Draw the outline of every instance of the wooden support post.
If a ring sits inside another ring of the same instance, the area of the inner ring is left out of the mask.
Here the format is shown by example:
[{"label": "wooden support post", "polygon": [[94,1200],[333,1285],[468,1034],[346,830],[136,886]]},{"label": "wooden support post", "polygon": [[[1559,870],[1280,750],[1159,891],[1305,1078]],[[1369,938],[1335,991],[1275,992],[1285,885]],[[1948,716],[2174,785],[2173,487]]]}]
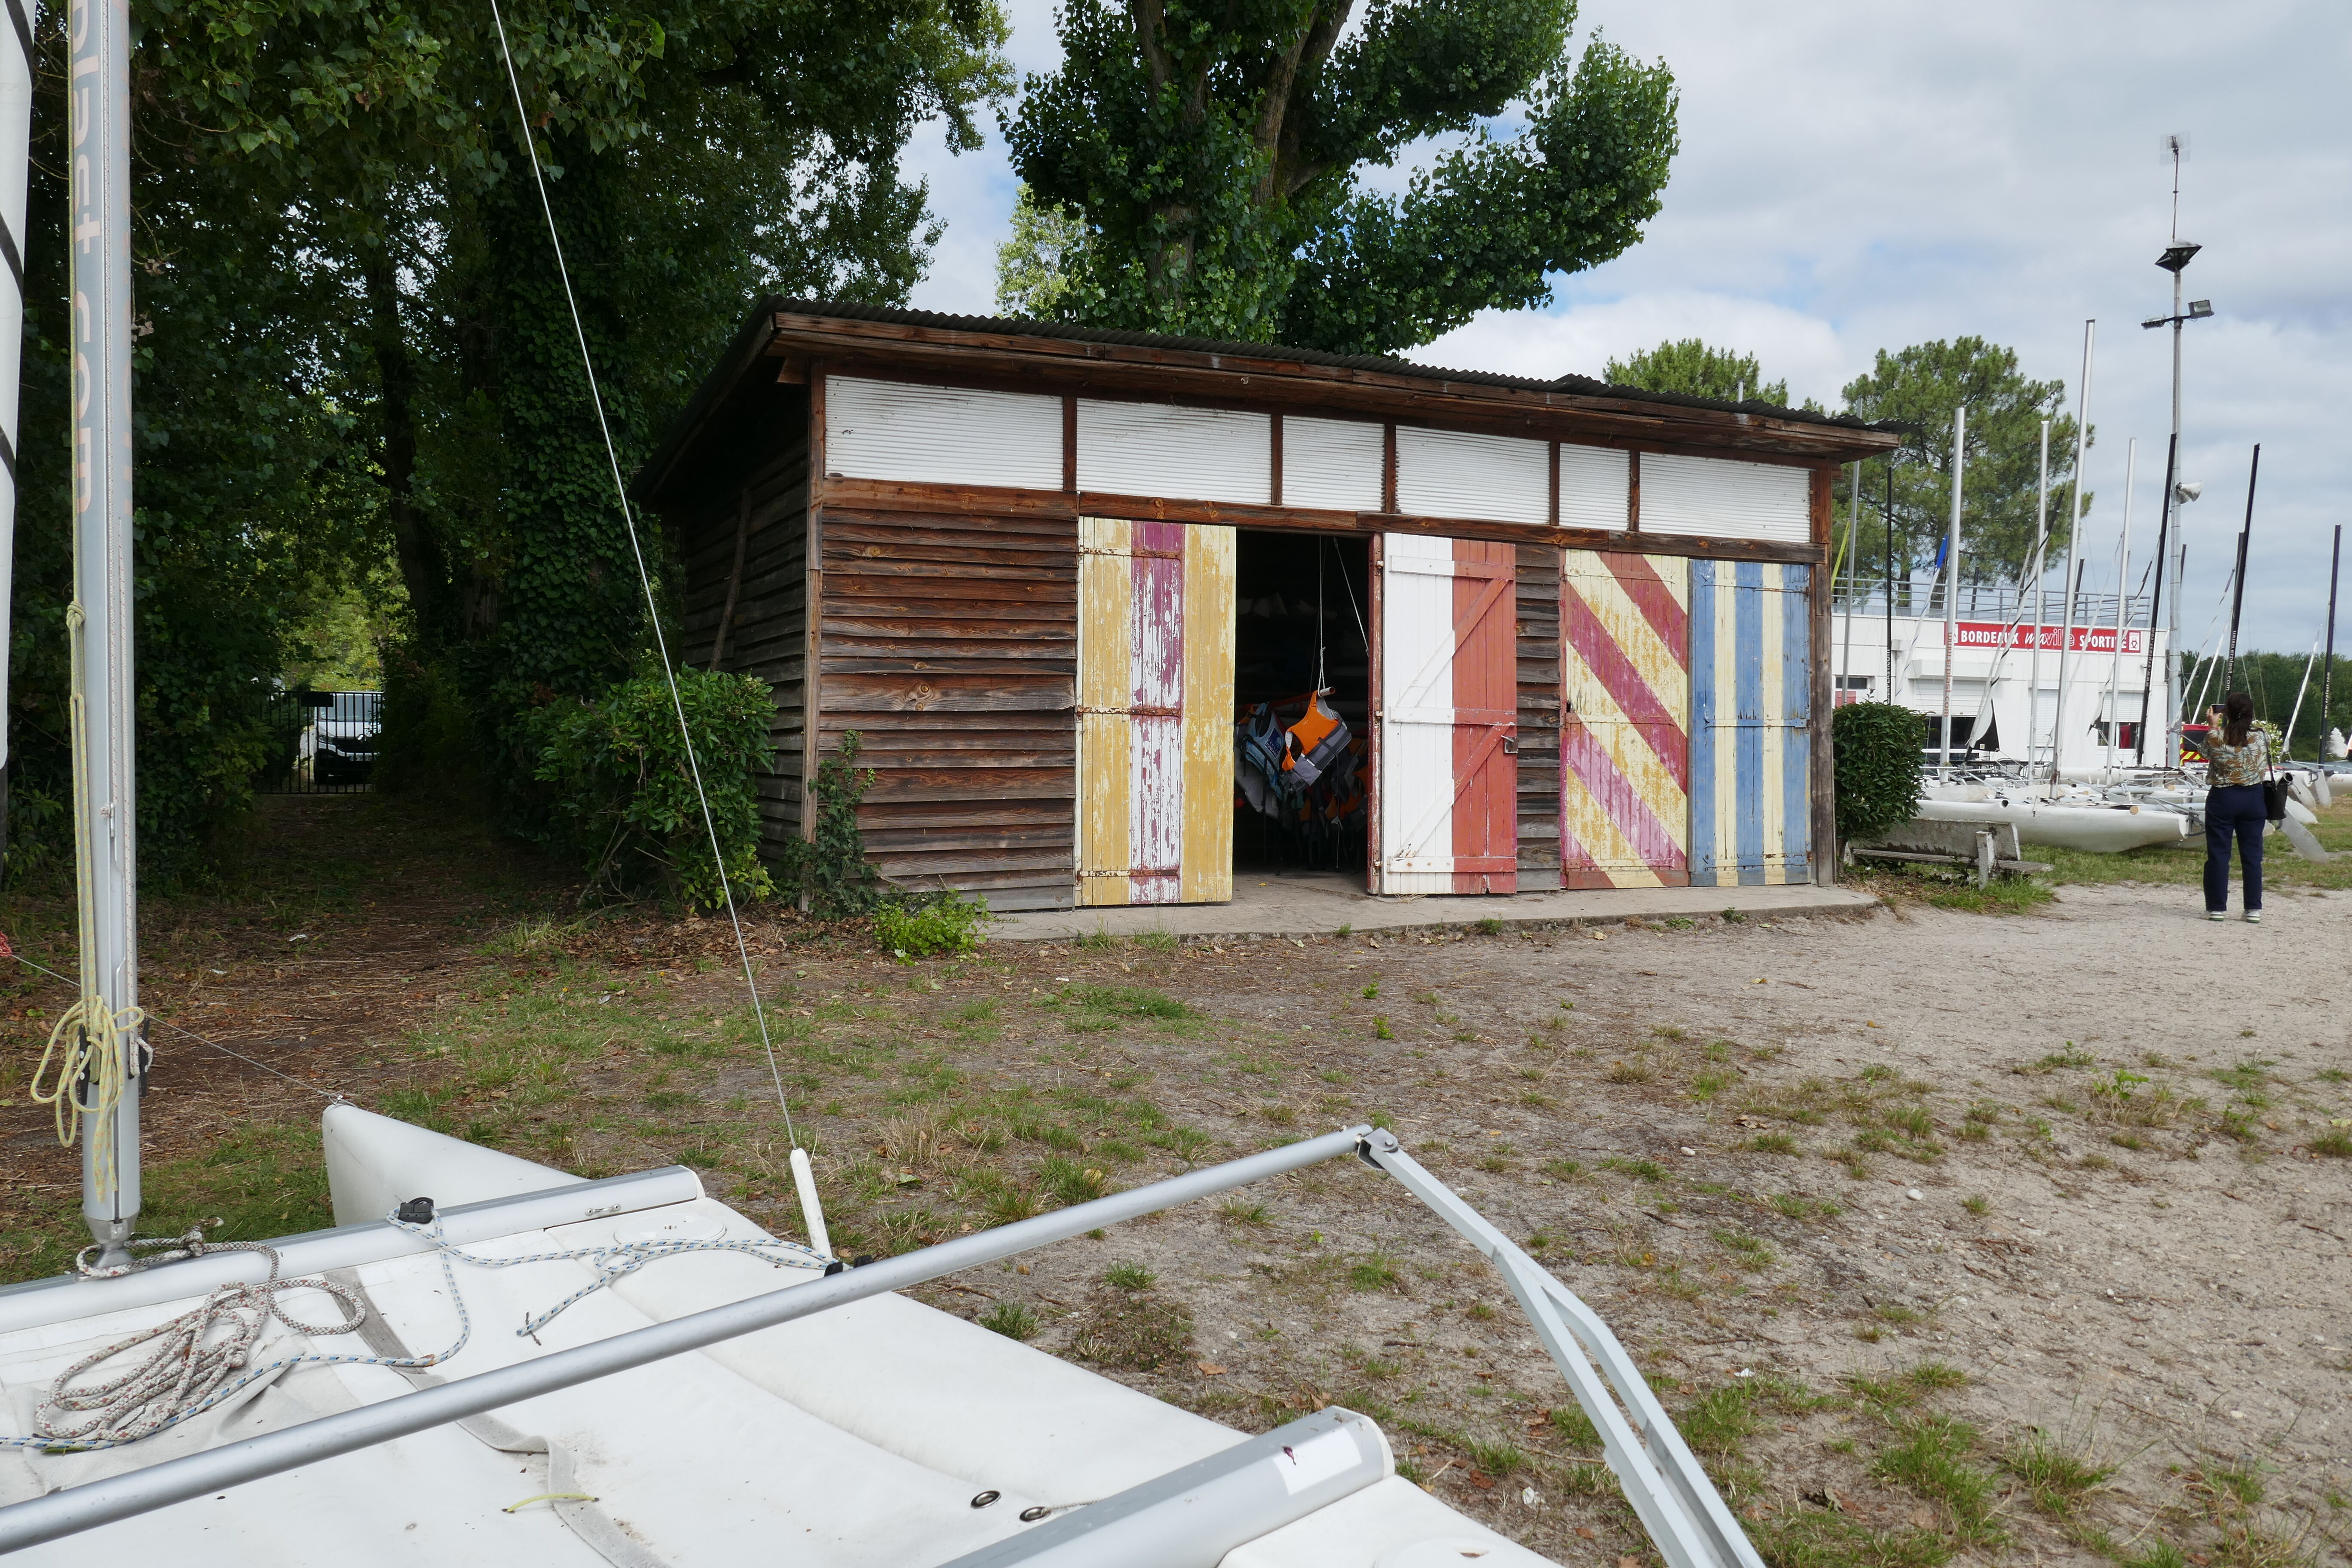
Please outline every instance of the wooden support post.
[{"label": "wooden support post", "polygon": [[1833,589],[1828,560],[1837,467],[1825,465],[1813,470],[1810,494],[1812,537],[1823,558],[1810,574],[1808,599],[1811,672],[1811,826],[1813,881],[1822,887],[1834,885],[1839,859],[1836,844],[1833,735],[1834,673],[1832,664],[1832,597]]}]

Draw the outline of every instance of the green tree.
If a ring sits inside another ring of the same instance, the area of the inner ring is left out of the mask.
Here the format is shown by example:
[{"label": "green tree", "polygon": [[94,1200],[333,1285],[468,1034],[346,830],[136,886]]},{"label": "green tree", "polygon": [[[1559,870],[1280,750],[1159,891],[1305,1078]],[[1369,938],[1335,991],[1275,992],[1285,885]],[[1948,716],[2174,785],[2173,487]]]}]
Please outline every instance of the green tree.
[{"label": "green tree", "polygon": [[[1006,130],[1015,163],[1039,207],[1084,224],[1075,282],[1053,302],[1064,320],[1360,353],[1385,353],[1425,342],[1488,307],[1526,308],[1549,301],[1549,274],[1578,271],[1622,254],[1656,210],[1676,145],[1675,89],[1664,63],[1644,66],[1596,37],[1577,58],[1568,52],[1575,0],[1369,0],[1358,20],[1355,1],[1068,0],[1057,19],[1066,58],[1058,73],[1031,78]],[[1361,178],[1429,136],[1457,143],[1395,195],[1374,191]],[[1497,136],[1487,122],[1522,108],[1517,132]]]},{"label": "green tree", "polygon": [[1603,369],[1602,379],[1612,384],[1728,401],[1744,398],[1788,407],[1787,381],[1766,382],[1756,355],[1714,347],[1696,338],[1661,342],[1655,349],[1633,352],[1623,362],[1612,358]]},{"label": "green tree", "polygon": [[1076,303],[1069,298],[1086,267],[1086,230],[1081,220],[1059,209],[1038,206],[1025,184],[1017,190],[1009,238],[997,250],[996,309],[1005,316],[1039,320],[1054,320]]},{"label": "green tree", "polygon": [[[242,808],[278,738],[272,685],[314,668],[365,591],[365,621],[398,630],[392,667],[446,700],[439,731],[454,752],[511,736],[520,708],[557,694],[589,698],[637,664],[646,621],[487,9],[434,0],[135,0],[134,251],[142,337],[136,385],[142,851],[152,872],[201,865],[205,843]],[[631,0],[593,10],[522,0],[506,24],[625,467],[684,398],[751,299],[765,289],[901,301],[939,236],[922,184],[898,177],[898,154],[918,127],[942,119],[956,147],[978,145],[977,110],[1009,88],[996,0],[856,0],[815,8],[783,0]],[[68,594],[63,312],[64,108],[61,11],[44,10],[26,269],[28,309],[13,670],[17,842],[60,849],[66,770],[62,607]],[[501,783],[528,789],[530,758],[509,746]],[[657,530],[646,530],[658,583],[675,577]]]},{"label": "green tree", "polygon": [[[1903,446],[1893,455],[1893,525],[1898,572],[1924,569],[1937,560],[1949,527],[1954,410],[1965,404],[1967,414],[1960,582],[2014,584],[2028,567],[2035,532],[2040,423],[2051,420],[2048,564],[2054,568],[2064,563],[2076,420],[2064,412],[2065,384],[2030,380],[2020,369],[2016,352],[1973,336],[1877,353],[1874,368],[1843,389],[1847,411],[1870,421],[1897,421],[1909,427]],[[1865,507],[1854,543],[1863,563],[1884,561],[1886,543],[1884,503]],[[1874,462],[1864,488],[1874,500],[1884,496],[1884,471]]]}]

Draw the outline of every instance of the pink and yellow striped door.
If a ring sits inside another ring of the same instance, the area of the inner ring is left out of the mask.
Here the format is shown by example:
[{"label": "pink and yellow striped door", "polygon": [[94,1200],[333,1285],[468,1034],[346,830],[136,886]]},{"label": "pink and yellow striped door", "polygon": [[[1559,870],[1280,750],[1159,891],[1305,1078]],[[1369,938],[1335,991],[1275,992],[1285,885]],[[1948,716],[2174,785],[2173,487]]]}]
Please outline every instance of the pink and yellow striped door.
[{"label": "pink and yellow striped door", "polygon": [[1689,881],[1689,597],[1687,563],[1682,558],[1570,550],[1563,552],[1561,584],[1562,721],[1561,742],[1561,854],[1563,886],[1573,888],[1680,886]]},{"label": "pink and yellow striped door", "polygon": [[1507,893],[1517,891],[1517,737],[1516,546],[1506,543],[1391,533],[1380,536],[1375,562],[1375,837],[1370,890],[1381,894]]},{"label": "pink and yellow striped door", "polygon": [[1092,905],[1229,901],[1232,896],[1233,705],[1235,531],[1232,527],[1090,519],[1079,521],[1077,822],[1077,903]]}]

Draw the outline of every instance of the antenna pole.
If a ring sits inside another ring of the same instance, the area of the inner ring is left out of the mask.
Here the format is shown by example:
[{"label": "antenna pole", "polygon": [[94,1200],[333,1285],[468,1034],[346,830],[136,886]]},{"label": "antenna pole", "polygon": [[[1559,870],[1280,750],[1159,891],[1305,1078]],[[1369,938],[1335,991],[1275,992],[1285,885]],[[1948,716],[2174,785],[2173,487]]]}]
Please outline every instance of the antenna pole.
[{"label": "antenna pole", "polygon": [[2107,700],[2107,766],[2111,780],[2116,765],[2120,715],[2120,675],[2124,651],[2122,633],[2124,627],[2128,584],[2128,561],[2136,471],[2137,437],[2133,437],[2127,444],[2126,472],[2122,527],[2118,549],[2118,573],[2109,695]]},{"label": "antenna pole", "polygon": [[2046,574],[2046,532],[2049,494],[2049,445],[2053,421],[2045,418],[2040,424],[2036,523],[2032,577],[2032,606],[2025,754],[2027,782],[2032,782],[2039,731],[2039,701],[2044,611],[2044,581]]},{"label": "antenna pole", "polygon": [[1957,591],[1959,563],[1959,534],[1963,500],[1965,420],[1965,405],[1955,408],[1953,433],[1952,486],[1944,578],[1944,651],[1939,774],[1948,775],[1950,758],[1950,727],[1952,712],[1953,668],[1957,648]]},{"label": "antenna pole", "polygon": [[2095,319],[2085,323],[2081,388],[2077,415],[2078,426],[2070,502],[2071,510],[2067,559],[2074,570],[2074,586],[2066,593],[2052,733],[2051,784],[2057,782],[2064,738],[2063,718],[2068,700],[2076,603],[2079,591],[2079,548],[2087,442],[2090,427],[2090,407],[2095,331]]},{"label": "antenna pole", "polygon": [[2343,529],[2340,524],[2334,528],[2328,605],[2325,632],[2326,662],[2323,668],[2319,728],[2321,738],[2321,760],[2326,761],[2326,739],[2332,732],[2329,718],[2331,713],[2332,679],[2335,664],[2335,632],[2336,616],[2337,589]]},{"label": "antenna pole", "polygon": [[72,500],[76,596],[68,619],[71,629],[82,1031],[96,1048],[73,1092],[80,1107],[84,1216],[99,1247],[98,1269],[129,1268],[128,1237],[140,1209],[139,1108],[143,1047],[137,1030],[133,623],[131,553],[129,13],[115,0],[68,0],[70,330],[73,358]]},{"label": "antenna pole", "polygon": [[2227,647],[2221,689],[2224,699],[2233,689],[2241,616],[2247,567],[2252,520],[2259,469],[2261,446],[2258,442],[2253,447],[2251,464],[2245,518],[2239,539]]},{"label": "antenna pole", "polygon": [[[2176,425],[2168,447],[2155,571],[2154,589],[2148,614],[2148,637],[2139,721],[2136,730],[2134,752],[2136,766],[2145,763],[2145,743],[2153,690],[2158,613],[2162,603],[2169,541],[2168,524],[2173,510],[2179,435]],[[2169,704],[2171,653],[2168,648],[2168,700]],[[2168,766],[2178,762],[2168,755]]]}]

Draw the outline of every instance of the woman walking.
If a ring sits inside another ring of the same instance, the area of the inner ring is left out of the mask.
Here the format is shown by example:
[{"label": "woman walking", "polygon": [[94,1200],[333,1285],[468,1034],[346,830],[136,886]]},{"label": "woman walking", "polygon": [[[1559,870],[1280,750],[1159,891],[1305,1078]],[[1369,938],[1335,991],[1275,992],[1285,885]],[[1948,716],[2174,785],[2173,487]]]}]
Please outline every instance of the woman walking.
[{"label": "woman walking", "polygon": [[2268,818],[2263,781],[2269,764],[2266,735],[2252,728],[2252,703],[2245,692],[2231,692],[2222,706],[2208,710],[2212,730],[2200,744],[2209,760],[2209,793],[2204,809],[2208,854],[2202,880],[2208,920],[2225,919],[2233,837],[2242,860],[2244,919],[2251,923],[2261,921],[2263,838]]}]

